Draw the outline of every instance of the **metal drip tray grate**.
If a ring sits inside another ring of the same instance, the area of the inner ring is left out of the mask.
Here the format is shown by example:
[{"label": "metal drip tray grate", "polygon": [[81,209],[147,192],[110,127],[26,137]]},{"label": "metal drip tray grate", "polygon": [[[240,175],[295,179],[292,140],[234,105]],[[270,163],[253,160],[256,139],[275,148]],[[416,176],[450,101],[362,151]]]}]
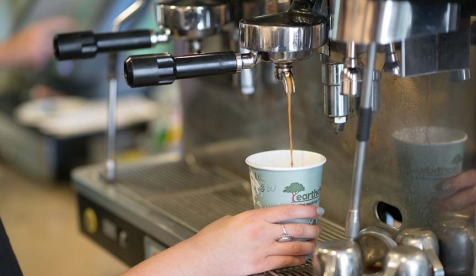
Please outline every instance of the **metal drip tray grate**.
[{"label": "metal drip tray grate", "polygon": [[314,275],[313,272],[313,267],[311,261],[309,261],[305,263],[305,264],[298,267],[293,267],[280,269],[272,271],[270,271],[255,275],[256,276],[310,276]]},{"label": "metal drip tray grate", "polygon": [[197,232],[208,224],[225,215],[233,215],[253,208],[250,192],[246,188],[248,183],[241,178],[218,167],[203,168],[180,161],[171,163],[144,165],[136,168],[130,167],[119,170],[118,182],[122,191],[135,194],[150,206],[170,218],[193,231]]},{"label": "metal drip tray grate", "polygon": [[243,186],[236,182],[230,184],[195,190],[168,195],[162,195],[151,198],[150,201],[156,206],[167,211],[170,217],[174,218],[181,223],[190,227],[197,232],[208,224],[225,215],[233,215],[248,210],[253,209],[253,205],[250,199],[250,196]]},{"label": "metal drip tray grate", "polygon": [[243,180],[223,169],[216,167],[205,169],[195,165],[189,165],[185,162],[178,162],[158,164],[135,165],[119,167],[118,174],[119,184],[130,189],[139,194],[146,197],[160,193],[168,193],[201,189],[233,182],[243,182]]}]

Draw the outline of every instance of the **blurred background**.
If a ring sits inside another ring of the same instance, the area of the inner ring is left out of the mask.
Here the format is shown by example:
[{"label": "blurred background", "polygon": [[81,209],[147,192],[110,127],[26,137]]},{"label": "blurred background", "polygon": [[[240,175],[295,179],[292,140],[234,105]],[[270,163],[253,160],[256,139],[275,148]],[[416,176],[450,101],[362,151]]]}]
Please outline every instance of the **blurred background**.
[{"label": "blurred background", "polygon": [[[74,23],[68,31],[89,30],[96,32],[110,32],[114,18],[135,1],[131,0],[0,0],[0,48],[26,29],[36,29],[36,34],[46,36],[44,45],[37,45],[39,40],[25,34],[15,40],[21,47],[7,48],[11,55],[22,55],[23,46],[33,48],[39,56],[44,55],[45,62],[28,66],[0,66],[0,214],[24,275],[117,275],[126,270],[127,266],[80,234],[77,219],[77,208],[69,177],[72,169],[82,165],[103,162],[106,158],[107,91],[107,73],[108,55],[98,55],[95,59],[58,62],[51,56],[53,37],[40,29],[41,22],[61,16],[71,19]],[[125,83],[123,78],[119,77],[118,129],[117,144],[120,162],[125,162],[160,152],[180,151],[181,119],[180,103],[174,86],[146,89],[130,89]],[[140,16],[136,16],[122,28],[150,28],[156,26],[153,8],[145,8]],[[172,52],[173,42],[147,50],[121,52],[118,57],[121,62],[129,55],[151,52]],[[122,77],[123,63],[118,62],[117,74]]]}]

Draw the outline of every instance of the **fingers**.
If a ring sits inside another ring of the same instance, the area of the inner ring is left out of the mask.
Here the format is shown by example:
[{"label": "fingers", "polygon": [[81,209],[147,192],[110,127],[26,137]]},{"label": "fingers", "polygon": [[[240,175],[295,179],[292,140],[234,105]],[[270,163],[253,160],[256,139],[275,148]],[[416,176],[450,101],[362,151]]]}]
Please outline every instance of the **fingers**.
[{"label": "fingers", "polygon": [[267,248],[268,250],[268,257],[266,257],[264,264],[264,269],[261,271],[267,271],[280,268],[294,266],[302,265],[306,262],[306,258],[310,256],[314,252],[316,243],[313,239],[312,241],[299,241],[285,242],[281,243],[279,242],[275,242]]},{"label": "fingers", "polygon": [[[320,232],[320,230],[319,226],[299,223],[291,223],[287,224],[283,224],[285,229],[287,234],[291,235],[293,238],[310,239],[315,239],[319,236]],[[276,237],[277,237],[283,234],[283,229],[281,224],[275,224],[274,229],[275,227],[275,232],[277,233]]]},{"label": "fingers", "polygon": [[463,215],[472,216],[474,213],[474,209],[475,211],[474,205],[470,205],[472,206],[469,206],[463,209],[458,211],[458,213]]},{"label": "fingers", "polygon": [[[267,221],[271,223],[276,223],[288,220],[296,219],[301,218],[316,218],[322,215],[323,211],[322,208],[310,205],[307,206],[303,205],[282,205],[284,206],[279,206],[262,209],[258,209],[257,211],[263,212],[263,218]],[[321,214],[318,213],[319,209],[320,211]]]},{"label": "fingers", "polygon": [[75,28],[76,28],[77,24],[74,20],[68,17],[62,16],[56,16],[58,17],[53,17],[45,20],[43,22],[47,28],[48,26],[53,33],[59,32],[70,31]]},{"label": "fingers", "polygon": [[268,253],[271,256],[304,256],[310,254],[314,252],[316,242],[314,240],[310,241],[302,241],[280,242],[276,242],[272,244],[269,248]]},{"label": "fingers", "polygon": [[476,169],[472,169],[472,170],[465,171],[465,172],[457,176],[442,183],[436,187],[437,190],[444,191],[455,191],[466,188],[474,186],[476,186]]},{"label": "fingers", "polygon": [[436,208],[441,209],[448,211],[454,211],[464,209],[474,204],[475,202],[475,197],[473,188],[468,188],[468,189],[461,191],[454,195],[450,197],[443,200],[439,201],[435,204]]}]

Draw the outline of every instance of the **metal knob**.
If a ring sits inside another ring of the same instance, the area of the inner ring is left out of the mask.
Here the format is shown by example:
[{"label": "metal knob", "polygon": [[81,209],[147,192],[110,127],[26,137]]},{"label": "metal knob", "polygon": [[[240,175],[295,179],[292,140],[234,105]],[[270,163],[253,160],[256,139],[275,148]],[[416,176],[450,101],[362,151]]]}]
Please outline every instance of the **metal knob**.
[{"label": "metal knob", "polygon": [[360,248],[356,243],[348,240],[330,240],[332,241],[318,242],[316,245],[316,249],[313,257],[314,275],[319,276],[362,276],[362,260]]},{"label": "metal knob", "polygon": [[470,216],[466,216],[461,214],[449,212],[445,212],[438,216],[438,222],[436,230],[439,240],[441,261],[444,266],[446,275],[472,275],[474,262],[474,225],[473,218]]},{"label": "metal knob", "polygon": [[398,276],[402,275],[409,276],[429,276],[433,275],[430,263],[427,258],[424,252],[416,247],[408,246],[399,246],[390,250],[385,259],[384,264],[383,272],[383,276]]},{"label": "metal knob", "polygon": [[375,226],[371,226],[364,229],[360,231],[359,236],[356,240],[361,249],[363,262],[364,275],[374,275],[382,271],[385,258],[389,251],[397,246],[396,242],[392,238],[390,233],[383,229]]},{"label": "metal knob", "polygon": [[398,244],[403,245],[412,246],[420,249],[424,251],[426,255],[430,262],[434,272],[434,276],[444,276],[444,271],[443,266],[438,257],[439,252],[439,248],[438,241],[436,235],[432,231],[420,228],[412,228],[404,230],[397,236],[396,241]]}]

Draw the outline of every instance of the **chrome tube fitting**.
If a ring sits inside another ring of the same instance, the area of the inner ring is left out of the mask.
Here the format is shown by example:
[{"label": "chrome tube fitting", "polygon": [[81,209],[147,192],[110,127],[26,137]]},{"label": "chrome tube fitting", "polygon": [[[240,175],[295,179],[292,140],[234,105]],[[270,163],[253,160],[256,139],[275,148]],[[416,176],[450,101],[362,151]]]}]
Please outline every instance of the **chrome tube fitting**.
[{"label": "chrome tube fitting", "polygon": [[401,70],[400,65],[395,49],[395,43],[391,43],[387,45],[386,46],[385,61],[383,67],[383,72],[388,73],[399,76],[401,74]]},{"label": "chrome tube fitting", "polygon": [[344,67],[341,73],[342,91],[341,90],[342,95],[356,97],[360,96],[362,89],[362,85],[363,69],[358,66],[358,61],[356,51],[356,47],[354,42],[347,43],[347,52],[345,62],[345,69]]},{"label": "chrome tube fitting", "polygon": [[151,42],[154,46],[155,45],[159,43],[168,43],[170,40],[170,35],[171,33],[169,29],[162,29],[161,31],[157,32],[152,32],[151,35]]},{"label": "chrome tube fitting", "polygon": [[372,76],[371,95],[371,105],[372,113],[374,114],[379,110],[380,102],[380,83],[382,75],[380,71],[374,71]]},{"label": "chrome tube fitting", "polygon": [[[250,53],[250,51],[240,47],[240,52],[241,54],[239,58],[241,62],[241,66],[244,70],[242,70],[240,74],[236,76],[239,78],[240,90],[243,95],[249,95],[254,93],[256,89],[256,70],[252,68],[244,68],[242,67],[254,67],[258,59],[259,58],[257,54],[254,55]],[[242,55],[246,55],[245,58],[242,58]]]},{"label": "chrome tube fitting", "polygon": [[254,66],[260,62],[261,62],[261,57],[258,53],[254,52],[243,53],[236,53],[237,67],[237,73],[241,73],[243,69],[250,69],[254,68]]},{"label": "chrome tube fitting", "polygon": [[471,79],[471,70],[468,68],[464,68],[466,69],[463,69],[451,71],[450,76],[451,81],[454,82],[462,82],[467,81]]}]

